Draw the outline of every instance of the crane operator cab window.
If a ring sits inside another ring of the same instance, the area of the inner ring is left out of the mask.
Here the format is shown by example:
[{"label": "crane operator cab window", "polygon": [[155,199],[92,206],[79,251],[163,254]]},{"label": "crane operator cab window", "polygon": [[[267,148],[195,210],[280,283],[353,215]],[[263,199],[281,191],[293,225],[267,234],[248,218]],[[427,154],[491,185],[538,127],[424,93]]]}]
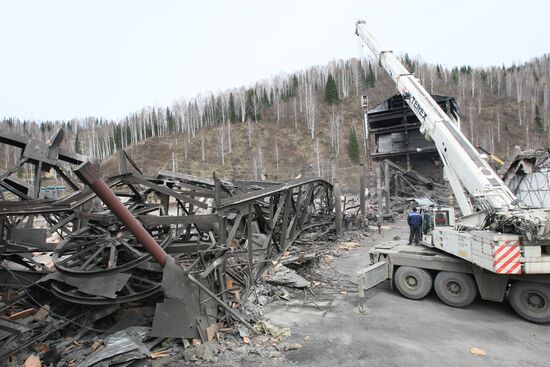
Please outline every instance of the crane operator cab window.
[{"label": "crane operator cab window", "polygon": [[431,207],[424,210],[423,213],[423,234],[427,234],[431,232],[435,227],[443,227],[454,226],[454,210],[451,208],[435,208]]},{"label": "crane operator cab window", "polygon": [[449,217],[449,213],[448,211],[440,210],[435,210],[434,213],[434,221],[435,227],[448,226],[450,225]]}]

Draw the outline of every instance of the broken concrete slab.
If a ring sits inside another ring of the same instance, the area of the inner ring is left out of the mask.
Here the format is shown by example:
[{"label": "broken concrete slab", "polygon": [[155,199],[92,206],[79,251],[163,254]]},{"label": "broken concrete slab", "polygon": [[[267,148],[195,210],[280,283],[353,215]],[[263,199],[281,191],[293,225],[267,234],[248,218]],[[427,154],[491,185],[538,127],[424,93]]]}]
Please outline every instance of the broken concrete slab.
[{"label": "broken concrete slab", "polygon": [[264,279],[267,282],[273,284],[296,288],[306,288],[310,287],[310,282],[305,279],[296,273],[295,271],[288,268],[286,266],[280,265],[271,270],[265,274]]},{"label": "broken concrete slab", "polygon": [[286,337],[291,335],[291,331],[290,328],[280,328],[266,321],[262,320],[261,320],[256,323],[255,328],[258,331],[263,334],[269,334],[276,338],[279,337]]}]

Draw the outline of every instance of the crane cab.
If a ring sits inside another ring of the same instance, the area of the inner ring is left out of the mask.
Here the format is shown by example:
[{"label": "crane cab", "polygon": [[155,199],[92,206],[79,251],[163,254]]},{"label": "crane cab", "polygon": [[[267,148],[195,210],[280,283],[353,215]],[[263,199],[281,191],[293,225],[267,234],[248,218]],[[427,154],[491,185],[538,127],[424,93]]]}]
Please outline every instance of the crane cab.
[{"label": "crane cab", "polygon": [[455,212],[454,208],[450,207],[439,207],[437,208],[431,207],[422,209],[423,222],[422,227],[422,241],[425,245],[429,247],[433,247],[432,232],[437,227],[455,227]]}]

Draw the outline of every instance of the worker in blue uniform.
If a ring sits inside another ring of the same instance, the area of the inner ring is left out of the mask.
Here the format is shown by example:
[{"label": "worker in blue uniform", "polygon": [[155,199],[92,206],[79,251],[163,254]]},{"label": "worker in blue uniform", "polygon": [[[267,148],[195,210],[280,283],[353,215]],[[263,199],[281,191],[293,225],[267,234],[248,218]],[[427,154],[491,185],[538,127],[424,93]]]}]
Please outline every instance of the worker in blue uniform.
[{"label": "worker in blue uniform", "polygon": [[413,242],[418,245],[421,238],[422,218],[421,214],[417,212],[417,208],[415,207],[408,213],[407,222],[410,228],[410,234],[408,243],[410,246]]}]

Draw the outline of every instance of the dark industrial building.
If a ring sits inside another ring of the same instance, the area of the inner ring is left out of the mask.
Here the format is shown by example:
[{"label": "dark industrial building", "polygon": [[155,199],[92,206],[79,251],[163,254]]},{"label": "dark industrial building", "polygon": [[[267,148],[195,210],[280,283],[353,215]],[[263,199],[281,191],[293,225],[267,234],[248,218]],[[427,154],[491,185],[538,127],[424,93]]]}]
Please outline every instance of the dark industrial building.
[{"label": "dark industrial building", "polygon": [[[370,139],[372,143],[370,151],[373,163],[380,163],[387,159],[407,170],[413,170],[436,181],[443,180],[442,164],[434,143],[428,140],[419,132],[420,122],[399,93],[368,110],[368,124]],[[454,98],[449,96],[431,95],[453,121],[459,123],[460,110]]]}]

